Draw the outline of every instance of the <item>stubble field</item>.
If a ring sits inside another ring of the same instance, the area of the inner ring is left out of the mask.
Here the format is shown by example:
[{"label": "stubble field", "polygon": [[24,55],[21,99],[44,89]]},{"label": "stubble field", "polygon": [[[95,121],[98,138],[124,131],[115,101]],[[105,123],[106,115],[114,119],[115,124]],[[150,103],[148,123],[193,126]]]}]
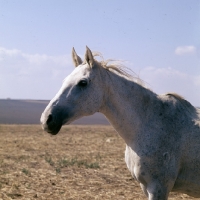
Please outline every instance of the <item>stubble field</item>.
[{"label": "stubble field", "polygon": [[[6,200],[13,199],[22,199],[26,200],[30,199],[53,200],[88,200],[96,199],[100,200],[111,199],[119,200],[123,199],[130,200],[135,199],[141,200],[146,199],[141,190],[138,183],[132,179],[124,161],[124,155],[125,145],[123,141],[110,126],[80,126],[76,125],[68,126],[64,126],[58,135],[52,136],[42,131],[40,125],[0,125],[0,199]],[[194,199],[184,194],[171,193],[169,200],[188,199]]]}]

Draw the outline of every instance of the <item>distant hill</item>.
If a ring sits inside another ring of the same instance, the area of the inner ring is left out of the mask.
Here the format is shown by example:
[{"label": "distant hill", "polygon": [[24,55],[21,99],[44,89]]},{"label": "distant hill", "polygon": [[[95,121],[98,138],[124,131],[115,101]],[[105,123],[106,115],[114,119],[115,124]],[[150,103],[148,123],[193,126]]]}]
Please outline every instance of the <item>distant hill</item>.
[{"label": "distant hill", "polygon": [[[49,102],[50,101],[44,100],[20,100],[4,99],[0,99],[0,124],[39,124],[40,122],[40,117],[43,111]],[[89,125],[92,124],[103,125],[107,125],[109,124],[107,120],[103,115],[99,113],[95,113],[94,115],[88,117],[84,117],[72,123],[75,124],[85,124]]]}]

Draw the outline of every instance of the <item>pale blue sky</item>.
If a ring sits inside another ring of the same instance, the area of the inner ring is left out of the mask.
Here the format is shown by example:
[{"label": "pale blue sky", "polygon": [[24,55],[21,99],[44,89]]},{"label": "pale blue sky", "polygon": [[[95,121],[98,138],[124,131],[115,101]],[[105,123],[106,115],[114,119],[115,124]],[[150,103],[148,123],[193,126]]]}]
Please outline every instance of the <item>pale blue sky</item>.
[{"label": "pale blue sky", "polygon": [[124,60],[126,65],[138,74],[147,84],[152,90],[158,93],[172,92],[176,92],[182,95],[196,106],[200,106],[200,0],[194,0],[191,1],[187,0],[139,0],[135,1],[103,0],[99,1],[89,0],[67,0],[63,1],[59,0],[0,0],[0,98],[25,99],[51,99],[58,90],[62,83],[62,80],[74,69],[71,60],[71,50],[74,46],[78,54],[84,55],[86,45],[92,50],[99,51],[104,55],[105,59],[110,58]]}]

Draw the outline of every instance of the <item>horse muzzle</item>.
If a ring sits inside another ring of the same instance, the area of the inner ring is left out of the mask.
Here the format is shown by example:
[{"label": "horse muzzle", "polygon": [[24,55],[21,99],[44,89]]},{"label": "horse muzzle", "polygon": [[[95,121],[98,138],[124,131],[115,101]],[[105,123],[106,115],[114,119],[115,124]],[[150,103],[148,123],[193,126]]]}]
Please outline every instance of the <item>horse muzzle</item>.
[{"label": "horse muzzle", "polygon": [[47,114],[43,113],[42,113],[40,121],[41,121],[41,123],[43,130],[53,135],[56,135],[60,130],[62,126],[62,123],[59,123],[52,114],[45,115]]}]

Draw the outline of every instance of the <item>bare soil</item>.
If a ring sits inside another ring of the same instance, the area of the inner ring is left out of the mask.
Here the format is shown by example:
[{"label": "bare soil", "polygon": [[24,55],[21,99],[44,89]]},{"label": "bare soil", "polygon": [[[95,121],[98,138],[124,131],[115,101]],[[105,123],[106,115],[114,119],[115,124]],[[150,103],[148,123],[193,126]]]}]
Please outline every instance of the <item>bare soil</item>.
[{"label": "bare soil", "polygon": [[[21,199],[26,200],[30,199],[53,200],[91,200],[95,199],[100,200],[111,199],[120,200],[124,199],[129,200],[135,199],[141,200],[146,199],[141,190],[138,183],[132,178],[128,170],[124,161],[124,155],[125,145],[123,141],[110,126],[82,126],[78,125],[64,126],[58,135],[52,136],[42,131],[40,125],[0,125],[0,199],[6,200],[11,199]],[[169,200],[188,199],[194,199],[184,194],[171,193]]]}]

